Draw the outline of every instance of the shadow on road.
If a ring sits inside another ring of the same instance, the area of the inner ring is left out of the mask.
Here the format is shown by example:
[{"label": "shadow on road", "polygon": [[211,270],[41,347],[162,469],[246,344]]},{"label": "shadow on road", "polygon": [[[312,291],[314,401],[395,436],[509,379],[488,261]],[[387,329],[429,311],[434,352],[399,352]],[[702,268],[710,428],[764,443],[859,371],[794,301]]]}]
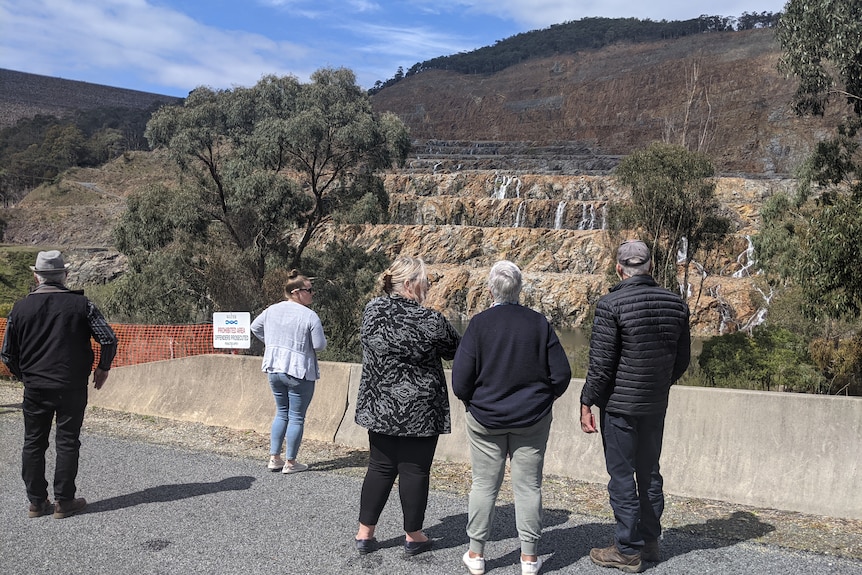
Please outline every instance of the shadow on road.
[{"label": "shadow on road", "polygon": [[[776,529],[773,525],[763,522],[750,512],[739,511],[719,519],[709,519],[702,523],[693,523],[664,530],[661,544],[661,559],[665,560],[697,550],[716,549],[733,545],[741,541],[756,539]],[[563,509],[545,509],[544,514],[544,528],[539,553],[543,555],[545,567],[549,571],[565,569],[587,557],[592,547],[605,547],[613,541],[615,526],[611,523],[590,523],[555,529],[553,528],[567,523],[571,512]],[[490,551],[486,569],[507,568],[520,563],[520,549],[516,547],[504,555],[498,557],[492,546],[494,541],[501,541],[518,536],[515,527],[514,505],[508,504],[497,507],[489,545]],[[469,542],[466,533],[467,513],[444,517],[440,523],[428,527],[425,532],[435,539],[435,548],[467,547]],[[382,547],[393,547],[402,543],[404,537],[397,537],[380,543]],[[647,569],[652,564],[646,562]]]},{"label": "shadow on road", "polygon": [[116,510],[145,504],[174,501],[226,491],[249,490],[256,479],[250,476],[235,476],[215,482],[207,483],[203,482],[163,485],[145,489],[137,492],[88,503],[85,513],[96,513]]}]

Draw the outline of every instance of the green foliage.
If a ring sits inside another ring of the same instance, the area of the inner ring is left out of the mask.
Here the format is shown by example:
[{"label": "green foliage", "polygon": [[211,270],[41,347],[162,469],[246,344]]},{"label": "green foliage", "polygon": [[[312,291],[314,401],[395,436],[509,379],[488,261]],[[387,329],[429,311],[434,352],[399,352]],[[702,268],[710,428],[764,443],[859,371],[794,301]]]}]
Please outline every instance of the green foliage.
[{"label": "green foliage", "polygon": [[247,310],[257,313],[267,305],[267,286],[279,284],[281,271],[296,268],[317,276],[316,264],[303,265],[303,254],[318,229],[331,222],[383,221],[389,203],[377,171],[403,163],[411,143],[405,126],[392,114],[375,115],[368,96],[356,85],[354,73],[345,69],[321,69],[315,72],[307,85],[291,77],[266,76],[252,88],[216,91],[202,87],[193,91],[182,106],[165,106],[154,114],[145,133],[153,148],[165,148],[181,169],[181,179],[175,188],[151,187],[129,197],[128,209],[114,232],[119,250],[128,255],[131,270],[113,297],[112,310],[145,321],[201,321],[214,311]]},{"label": "green foliage", "polygon": [[805,312],[812,317],[824,316],[830,318],[858,318],[862,309],[862,277],[859,266],[859,250],[862,245],[862,209],[857,200],[848,196],[840,196],[833,204],[824,206],[813,215],[802,239],[802,250],[806,256],[797,263],[796,283],[801,286],[805,295]]},{"label": "green foliage", "polygon": [[714,337],[704,342],[702,351],[698,359],[698,365],[708,386],[775,391],[787,391],[813,393],[824,393],[825,381],[813,364],[808,352],[805,339],[783,328],[759,327],[750,336],[743,332]]},{"label": "green foliage", "polygon": [[849,337],[839,338],[820,338],[813,340],[810,347],[812,358],[824,374],[828,382],[827,393],[851,395],[856,396],[862,395],[862,330]]},{"label": "green foliage", "polygon": [[791,313],[770,314],[773,323],[791,326],[810,337],[810,355],[823,376],[822,391],[859,394],[862,365],[859,350],[861,337],[847,328],[862,315],[862,278],[860,274],[858,249],[862,242],[862,160],[859,135],[862,122],[862,7],[859,2],[824,0],[789,0],[779,22],[776,35],[784,50],[779,68],[799,80],[794,104],[798,113],[822,115],[835,99],[847,101],[856,116],[846,117],[832,138],[819,142],[813,154],[800,168],[796,194],[772,197],[762,211],[763,222],[760,232],[754,239],[759,261],[771,284],[779,289],[779,300],[797,301],[802,313],[794,320]]},{"label": "green foliage", "polygon": [[858,137],[862,117],[847,119],[833,139],[820,142],[812,155],[800,169],[797,189],[794,195],[779,194],[769,199],[762,210],[762,224],[760,232],[753,240],[762,266],[773,285],[798,287],[802,294],[801,309],[807,316],[816,319],[854,319],[862,315],[862,279],[858,264],[858,246],[862,244],[862,159]]},{"label": "green foliage", "polygon": [[81,111],[68,118],[40,115],[19,120],[16,125],[0,130],[0,165],[4,166],[0,186],[4,201],[13,200],[42,183],[56,178],[62,171],[75,166],[98,166],[130,150],[146,150],[147,146],[143,136],[146,123],[152,113],[152,109],[101,108],[92,110]]},{"label": "green foliage", "polygon": [[698,251],[705,252],[718,246],[730,230],[730,221],[720,214],[720,205],[715,197],[714,168],[705,154],[692,152],[681,146],[655,143],[643,150],[635,152],[622,160],[616,170],[616,177],[621,184],[631,189],[631,202],[615,206],[610,214],[611,228],[642,230],[644,241],[651,246],[654,265],[653,275],[659,283],[675,291],[679,289],[677,275],[678,253],[684,248],[685,282],[687,284],[688,265]]},{"label": "green foliage", "polygon": [[199,270],[192,266],[196,262],[195,254],[177,242],[169,248],[152,252],[146,259],[137,261],[130,272],[116,280],[114,292],[108,298],[102,311],[115,322],[164,324],[179,323],[201,323],[211,321],[212,304],[206,298],[206,292]]},{"label": "green foliage", "polygon": [[319,359],[328,361],[361,362],[362,354],[359,332],[365,303],[378,294],[377,278],[389,263],[388,258],[379,252],[370,253],[342,242],[329,244],[324,251],[311,253],[307,259],[307,265],[316,271],[314,282],[315,293],[313,307],[321,319],[328,341],[327,349],[320,354]]},{"label": "green foliage", "polygon": [[862,115],[862,3],[854,0],[789,0],[779,20],[776,36],[785,51],[779,65],[781,69],[799,80],[796,95],[796,109],[802,113],[823,114],[829,101],[837,96],[846,98],[857,115]]},{"label": "green foliage", "polygon": [[34,248],[5,247],[0,250],[0,316],[6,317],[16,301],[25,296],[34,286],[33,273],[29,268],[34,262],[39,250]]}]

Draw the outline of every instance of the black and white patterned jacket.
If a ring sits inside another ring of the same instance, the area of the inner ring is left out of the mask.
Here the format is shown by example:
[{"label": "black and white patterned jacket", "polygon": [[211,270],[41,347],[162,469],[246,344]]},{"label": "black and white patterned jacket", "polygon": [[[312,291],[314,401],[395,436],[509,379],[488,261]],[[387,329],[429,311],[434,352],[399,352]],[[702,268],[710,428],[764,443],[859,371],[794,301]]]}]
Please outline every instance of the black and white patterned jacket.
[{"label": "black and white patterned jacket", "polygon": [[365,307],[360,335],[363,348],[363,366],[357,400],[355,421],[359,425],[380,434],[410,437],[427,437],[451,432],[448,396],[441,359],[453,359],[461,337],[452,325],[438,312],[422,306],[413,300],[393,294],[372,299]]}]

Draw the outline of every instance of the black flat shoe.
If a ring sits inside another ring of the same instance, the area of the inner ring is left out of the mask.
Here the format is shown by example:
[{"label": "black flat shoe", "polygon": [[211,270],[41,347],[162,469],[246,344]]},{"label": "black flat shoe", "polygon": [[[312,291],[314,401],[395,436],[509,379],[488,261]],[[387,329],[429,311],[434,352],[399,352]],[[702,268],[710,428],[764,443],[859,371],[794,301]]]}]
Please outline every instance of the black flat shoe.
[{"label": "black flat shoe", "polygon": [[407,555],[414,556],[425,552],[431,549],[433,544],[433,540],[429,538],[425,541],[421,542],[413,542],[405,540],[404,545],[404,550]]},{"label": "black flat shoe", "polygon": [[377,541],[375,537],[370,539],[355,539],[355,546],[357,551],[362,555],[370,553],[377,550]]}]

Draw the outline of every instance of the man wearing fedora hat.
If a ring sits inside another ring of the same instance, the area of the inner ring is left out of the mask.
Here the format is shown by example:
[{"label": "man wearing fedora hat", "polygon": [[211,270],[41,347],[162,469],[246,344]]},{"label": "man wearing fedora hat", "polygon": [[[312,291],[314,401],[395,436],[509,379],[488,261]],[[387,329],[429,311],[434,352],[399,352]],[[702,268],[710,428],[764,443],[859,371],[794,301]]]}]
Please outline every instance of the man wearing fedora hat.
[{"label": "man wearing fedora hat", "polygon": [[53,487],[55,499],[54,518],[65,518],[82,510],[86,504],[85,498],[75,498],[80,444],[79,437],[87,403],[88,381],[94,361],[91,337],[101,346],[98,365],[93,373],[94,388],[100,389],[105,382],[117,348],[116,336],[97,307],[84,296],[82,291],[69,290],[65,285],[68,267],[58,250],[38,252],[35,266],[30,266],[38,285],[28,296],[16,302],[9,314],[0,357],[12,374],[24,383],[23,409],[25,436],[22,452],[22,475],[30,502],[28,514],[32,518],[48,514],[51,508],[45,476],[45,455],[54,416],[57,421],[55,439],[56,460]]},{"label": "man wearing fedora hat", "polygon": [[590,558],[596,564],[633,573],[642,571],[642,561],[657,562],[659,558],[660,521],[664,507],[663,482],[659,467],[665,418],[671,385],[683,375],[690,361],[689,307],[680,296],[658,285],[651,275],[652,263],[651,252],[642,240],[629,240],[619,245],[615,269],[621,281],[597,302],[590,344],[588,371],[581,396],[581,429],[588,434],[598,432],[591,406],[599,406],[600,425],[607,470],[610,477],[608,491],[616,522],[614,541],[609,547],[591,549]]}]

